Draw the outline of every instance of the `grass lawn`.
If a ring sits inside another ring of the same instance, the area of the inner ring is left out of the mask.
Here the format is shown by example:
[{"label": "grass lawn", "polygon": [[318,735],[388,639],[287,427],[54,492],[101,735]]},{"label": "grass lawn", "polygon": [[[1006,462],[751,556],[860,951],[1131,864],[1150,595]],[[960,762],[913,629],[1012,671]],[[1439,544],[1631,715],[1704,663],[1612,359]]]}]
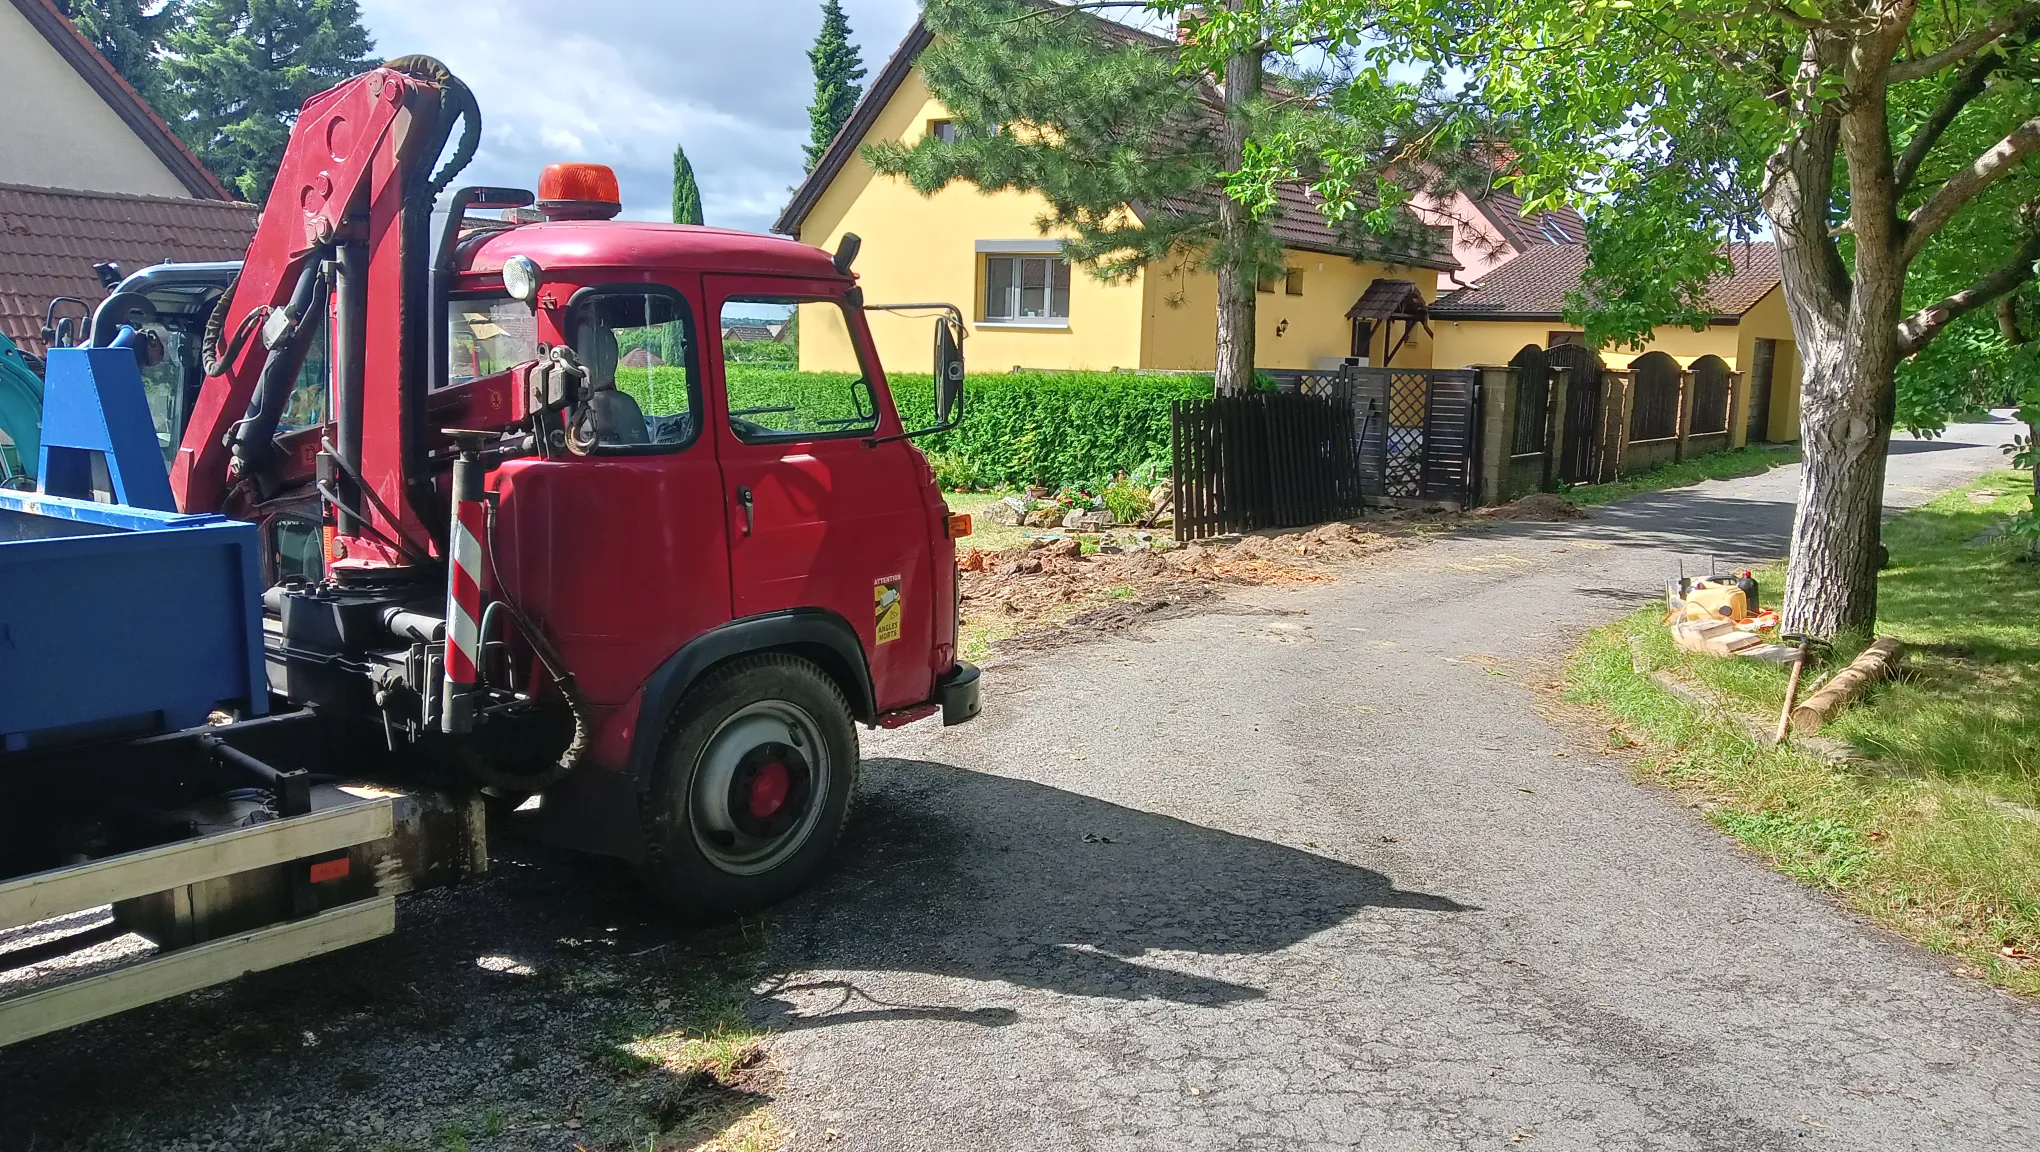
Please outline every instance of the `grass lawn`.
[{"label": "grass lawn", "polygon": [[1730,450],[1703,455],[1675,464],[1667,464],[1608,483],[1576,486],[1562,493],[1565,499],[1583,506],[1598,505],[1639,493],[1677,488],[1709,480],[1757,475],[1777,467],[1798,462],[1801,458],[1798,444],[1754,444]]},{"label": "grass lawn", "polygon": [[[1967,969],[2029,996],[2040,991],[2040,808],[2040,565],[2019,562],[2017,544],[1977,542],[2006,516],[2025,508],[2031,477],[2004,471],[1892,521],[1884,535],[1893,557],[1881,580],[1879,633],[1904,639],[1912,651],[1906,673],[1860,699],[1821,733],[1850,747],[1846,765],[1795,747],[1769,748],[1743,723],[1706,712],[1633,670],[1633,640],[1647,667],[1703,689],[1736,713],[1774,719],[1782,703],[1786,670],[1761,661],[1699,657],[1675,650],[1654,606],[1594,633],[1568,663],[1568,696],[1607,710],[1644,749],[1641,773],[1674,789],[1779,869],[1837,893],[1855,907],[1928,946],[1961,957]],[[1826,669],[1838,668],[1863,647],[1861,639],[1841,646]],[[1759,574],[1768,604],[1784,573],[1779,569]]]}]

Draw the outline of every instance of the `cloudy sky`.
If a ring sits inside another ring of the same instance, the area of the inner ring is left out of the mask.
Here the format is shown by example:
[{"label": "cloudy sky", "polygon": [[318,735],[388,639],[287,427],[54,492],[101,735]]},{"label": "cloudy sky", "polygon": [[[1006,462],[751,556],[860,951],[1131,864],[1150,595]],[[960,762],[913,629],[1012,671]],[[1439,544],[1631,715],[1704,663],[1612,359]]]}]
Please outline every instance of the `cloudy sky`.
[{"label": "cloudy sky", "polygon": [[[812,76],[806,54],[820,26],[819,0],[577,0],[565,5],[537,0],[466,0],[456,6],[403,0],[361,0],[360,7],[381,58],[420,52],[440,58],[475,91],[485,132],[478,155],[459,182],[533,187],[547,162],[584,160],[609,164],[618,172],[627,217],[669,220],[672,148],[683,143],[696,170],[709,225],[766,231],[803,174]],[[841,0],[871,79],[916,18],[918,0]]]}]

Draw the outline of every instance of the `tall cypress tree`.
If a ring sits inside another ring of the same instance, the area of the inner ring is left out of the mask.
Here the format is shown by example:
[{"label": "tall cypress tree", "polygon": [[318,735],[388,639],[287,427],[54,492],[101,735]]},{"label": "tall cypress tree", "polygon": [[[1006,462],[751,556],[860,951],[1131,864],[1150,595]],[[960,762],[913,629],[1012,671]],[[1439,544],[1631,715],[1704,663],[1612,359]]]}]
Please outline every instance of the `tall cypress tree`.
[{"label": "tall cypress tree", "polygon": [[704,223],[703,209],[700,191],[692,165],[684,151],[684,147],[676,145],[673,156],[672,221],[677,224],[700,225]]},{"label": "tall cypress tree", "polygon": [[361,22],[356,0],[191,0],[186,22],[169,36],[168,75],[181,116],[175,126],[193,151],[225,182],[250,201],[263,202],[288,143],[291,124],[306,98],[371,67],[371,40]]},{"label": "tall cypress tree", "polygon": [[93,44],[123,78],[168,121],[175,120],[174,109],[168,106],[162,58],[168,35],[182,20],[182,0],[64,0],[58,5],[84,38]]},{"label": "tall cypress tree", "polygon": [[814,97],[810,107],[811,139],[806,151],[807,170],[812,171],[837,133],[849,118],[862,94],[861,81],[866,74],[859,52],[850,39],[850,26],[838,0],[824,0],[822,5],[823,23],[816,40],[809,52],[814,78]]}]

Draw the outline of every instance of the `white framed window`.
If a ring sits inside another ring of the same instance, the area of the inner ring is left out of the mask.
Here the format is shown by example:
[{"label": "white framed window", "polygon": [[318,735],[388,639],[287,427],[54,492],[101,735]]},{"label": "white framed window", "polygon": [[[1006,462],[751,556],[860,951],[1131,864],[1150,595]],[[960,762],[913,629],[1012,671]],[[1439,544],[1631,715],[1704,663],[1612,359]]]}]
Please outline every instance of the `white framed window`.
[{"label": "white framed window", "polygon": [[987,255],[985,262],[985,292],[983,320],[993,323],[1038,324],[1045,326],[1066,325],[1069,318],[1071,272],[1069,263],[1058,255]]}]

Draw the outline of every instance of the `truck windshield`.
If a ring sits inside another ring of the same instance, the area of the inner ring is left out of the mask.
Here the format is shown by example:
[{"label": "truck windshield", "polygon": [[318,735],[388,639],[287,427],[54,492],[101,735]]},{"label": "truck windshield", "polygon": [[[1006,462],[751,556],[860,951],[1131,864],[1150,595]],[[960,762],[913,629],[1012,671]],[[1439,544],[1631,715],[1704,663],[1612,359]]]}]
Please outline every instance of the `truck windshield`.
[{"label": "truck windshield", "polygon": [[[745,442],[868,435],[877,425],[878,415],[870,368],[853,338],[843,302],[830,298],[795,296],[757,296],[725,300],[721,310],[722,356],[732,431]],[[858,371],[802,371],[812,352],[821,363],[855,365]]]},{"label": "truck windshield", "polygon": [[504,295],[453,300],[449,314],[449,386],[500,373],[537,357],[535,321],[531,306]]}]

